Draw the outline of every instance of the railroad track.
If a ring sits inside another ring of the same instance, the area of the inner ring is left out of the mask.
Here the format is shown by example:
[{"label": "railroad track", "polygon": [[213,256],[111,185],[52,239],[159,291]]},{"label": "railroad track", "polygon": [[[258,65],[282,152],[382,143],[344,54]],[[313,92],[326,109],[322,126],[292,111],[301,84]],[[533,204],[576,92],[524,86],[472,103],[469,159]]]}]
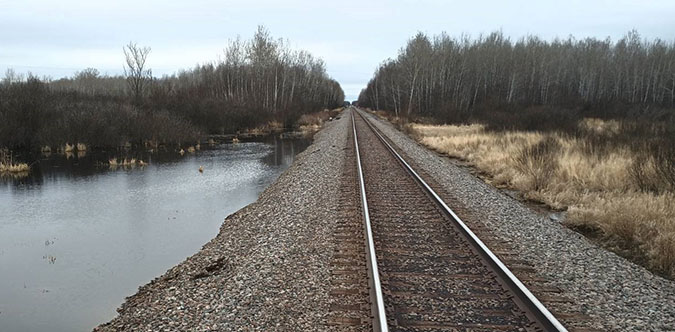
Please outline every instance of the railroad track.
[{"label": "railroad track", "polygon": [[[351,295],[358,302],[337,305],[338,309],[351,310],[354,316],[342,320],[348,325],[380,331],[567,331],[560,323],[457,216],[396,151],[359,110],[351,110],[356,169],[360,199],[359,209],[363,217],[363,226],[358,230],[354,224],[345,223],[340,229],[343,239],[355,234],[365,239],[365,252],[366,268],[363,270],[363,243],[346,242],[350,245],[337,254],[338,264],[355,268],[336,270],[350,273],[354,278],[349,279],[352,287],[338,289],[336,295],[348,302]],[[370,321],[364,317],[364,294],[370,298]],[[359,292],[366,284],[358,278],[367,274],[369,292]],[[353,251],[360,246],[360,254]]]}]

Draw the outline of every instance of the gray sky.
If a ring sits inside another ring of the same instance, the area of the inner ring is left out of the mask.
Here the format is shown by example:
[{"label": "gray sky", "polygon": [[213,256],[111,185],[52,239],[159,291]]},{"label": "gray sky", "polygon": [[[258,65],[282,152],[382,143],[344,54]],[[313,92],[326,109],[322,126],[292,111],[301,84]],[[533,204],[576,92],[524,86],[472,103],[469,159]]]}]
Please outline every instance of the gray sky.
[{"label": "gray sky", "polygon": [[496,1],[481,0],[445,1],[420,0],[414,1],[365,1],[342,0],[325,2],[314,0],[254,1],[195,0],[191,1],[94,0],[84,1],[62,0],[0,0],[0,77],[7,68],[56,78],[72,75],[75,71],[92,66],[104,73],[115,74],[122,72],[123,56],[121,47],[130,41],[153,48],[148,63],[157,77],[221,58],[227,41],[239,35],[248,40],[259,24],[265,25],[274,37],[288,39],[293,47],[304,49],[325,60],[329,74],[341,83],[348,100],[355,99],[379,63],[390,57],[395,57],[398,50],[417,31],[435,34],[445,31],[451,35],[488,33],[499,29],[515,39],[528,34],[535,34],[547,39],[572,35],[578,38],[591,36],[617,39],[632,29],[637,29],[643,37],[675,41],[675,0],[551,1]]}]

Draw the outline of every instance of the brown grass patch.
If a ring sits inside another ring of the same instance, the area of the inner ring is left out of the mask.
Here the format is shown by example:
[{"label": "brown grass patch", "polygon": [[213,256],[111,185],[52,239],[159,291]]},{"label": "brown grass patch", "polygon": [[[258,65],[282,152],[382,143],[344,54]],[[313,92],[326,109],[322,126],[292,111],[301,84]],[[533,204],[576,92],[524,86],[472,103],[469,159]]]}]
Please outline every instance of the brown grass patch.
[{"label": "brown grass patch", "polygon": [[246,130],[245,133],[256,136],[262,136],[274,133],[282,132],[285,129],[282,123],[278,121],[271,121],[263,125],[250,129]]},{"label": "brown grass patch", "polygon": [[120,159],[114,158],[110,158],[108,161],[108,165],[110,169],[114,170],[118,168],[118,167],[129,168],[133,168],[137,166],[143,167],[147,165],[147,163],[142,160],[134,158],[126,158]]},{"label": "brown grass patch", "polygon": [[30,166],[25,163],[15,162],[12,154],[6,149],[0,149],[0,175],[5,175],[15,177],[21,177],[28,176],[30,170]]},{"label": "brown grass patch", "polygon": [[306,136],[310,136],[315,133],[319,131],[323,126],[326,121],[329,121],[336,117],[341,109],[337,109],[333,110],[325,110],[318,112],[308,114],[304,114],[298,119],[297,123],[298,131],[302,132]]},{"label": "brown grass patch", "polygon": [[[483,125],[445,125],[441,126],[412,124],[410,127],[415,137],[423,144],[435,150],[470,162],[490,176],[490,181],[497,186],[504,186],[520,190],[526,198],[540,201],[556,209],[568,210],[567,224],[599,231],[608,246],[642,259],[648,267],[675,278],[675,193],[667,178],[675,168],[669,152],[662,152],[663,156],[649,157],[628,148],[617,145],[606,148],[601,153],[589,148],[590,143],[581,138],[555,133],[548,134],[520,131],[489,132]],[[617,122],[588,119],[581,122],[580,126],[600,134],[615,135],[621,130]]]},{"label": "brown grass patch", "polygon": [[0,172],[7,173],[17,173],[28,172],[30,169],[29,165],[25,163],[10,163],[6,164],[2,162],[0,162]]}]

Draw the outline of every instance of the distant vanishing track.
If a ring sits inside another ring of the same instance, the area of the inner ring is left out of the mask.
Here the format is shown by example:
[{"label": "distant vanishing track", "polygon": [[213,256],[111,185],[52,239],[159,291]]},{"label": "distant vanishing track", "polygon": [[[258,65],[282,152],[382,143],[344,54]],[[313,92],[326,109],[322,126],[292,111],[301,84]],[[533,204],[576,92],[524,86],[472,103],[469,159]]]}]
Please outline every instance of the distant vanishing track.
[{"label": "distant vanishing track", "polygon": [[556,319],[458,217],[403,159],[379,132],[358,110],[352,108],[353,133],[364,223],[363,233],[366,245],[366,255],[371,303],[372,327],[374,331],[452,331],[463,330],[486,331],[567,331]]}]

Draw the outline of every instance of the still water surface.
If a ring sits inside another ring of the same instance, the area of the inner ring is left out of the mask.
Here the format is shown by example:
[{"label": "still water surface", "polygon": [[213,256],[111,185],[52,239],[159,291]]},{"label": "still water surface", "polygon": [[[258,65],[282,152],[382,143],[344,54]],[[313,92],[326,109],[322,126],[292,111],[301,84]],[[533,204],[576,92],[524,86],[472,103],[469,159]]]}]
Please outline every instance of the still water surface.
[{"label": "still water surface", "polygon": [[[196,252],[217,233],[225,216],[256,200],[259,194],[289,166],[296,155],[308,146],[309,141],[271,139],[264,142],[226,144],[192,155],[164,157],[155,156],[150,165],[143,168],[110,170],[94,164],[95,157],[43,160],[30,177],[22,180],[0,179],[0,331],[87,331],[115,316],[115,309],[140,286]],[[205,173],[198,173],[199,166],[203,166]]]}]

